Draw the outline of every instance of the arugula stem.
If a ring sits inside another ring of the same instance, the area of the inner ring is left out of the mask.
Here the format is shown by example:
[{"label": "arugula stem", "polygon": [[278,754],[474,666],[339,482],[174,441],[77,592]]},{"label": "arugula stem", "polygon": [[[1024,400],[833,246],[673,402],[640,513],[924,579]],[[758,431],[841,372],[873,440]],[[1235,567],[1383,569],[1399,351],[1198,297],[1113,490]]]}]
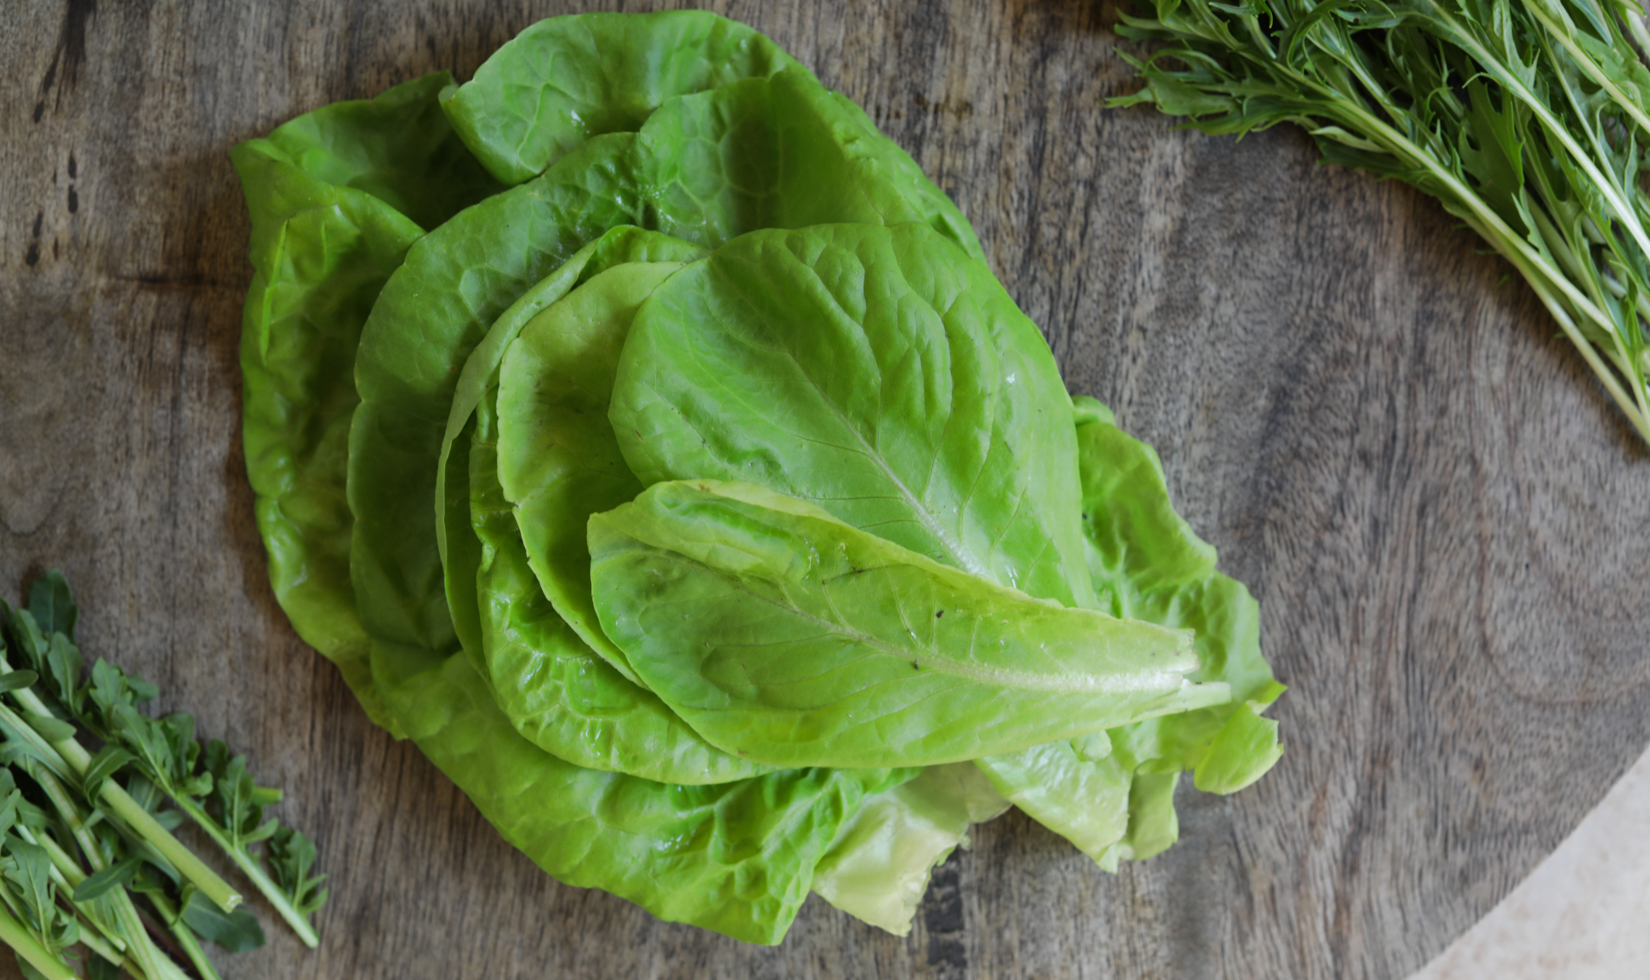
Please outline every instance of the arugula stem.
[{"label": "arugula stem", "polygon": [[195,822],[230,858],[306,945],[311,948],[318,948],[318,934],[303,915],[293,906],[279,887],[267,874],[255,858],[243,848],[235,847],[217,823],[200,805],[185,797],[168,793],[174,804],[190,816]]},{"label": "arugula stem", "polygon": [[1650,134],[1650,117],[1634,102],[1602,71],[1591,57],[1581,50],[1570,35],[1561,29],[1542,7],[1540,0],[1523,0],[1524,7],[1549,35],[1568,51],[1575,62],[1590,78],[1611,96],[1612,100],[1634,119],[1643,130]]},{"label": "arugula stem", "polygon": [[1612,397],[1644,441],[1650,444],[1650,406],[1642,405],[1642,393],[1632,398],[1621,387],[1614,374],[1582,334],[1556,294],[1561,294],[1577,312],[1607,335],[1617,336],[1615,325],[1605,312],[1509,227],[1485,202],[1431,155],[1368,110],[1285,68],[1292,82],[1305,91],[1315,90],[1327,104],[1326,115],[1346,114],[1348,123],[1371,134],[1386,150],[1413,167],[1425,169],[1448,190],[1448,202],[1469,212],[1461,215],[1526,278]]},{"label": "arugula stem", "polygon": [[0,911],[0,938],[48,980],[77,980],[76,976],[62,960],[57,957],[14,917],[6,911]]},{"label": "arugula stem", "polygon": [[222,980],[192,931],[181,919],[178,909],[163,894],[149,893],[147,897],[171,932],[196,970],[202,980]]},{"label": "arugula stem", "polygon": [[[107,922],[101,911],[94,902],[77,902],[72,899],[73,890],[88,877],[71,856],[48,834],[35,835],[27,827],[19,826],[13,829],[27,841],[43,848],[52,863],[52,875],[64,893],[71,896],[70,901],[74,908],[98,934],[119,951],[124,951],[126,945],[113,925]],[[83,931],[82,938],[87,938]]]},{"label": "arugula stem", "polygon": [[121,967],[125,958],[121,953],[97,933],[81,931],[78,941],[96,955],[107,962]]},{"label": "arugula stem", "polygon": [[[227,913],[244,901],[239,893],[179,842],[111,778],[103,782],[100,797],[110,810],[167,858],[179,872]],[[72,737],[56,742],[47,742],[39,736],[39,745],[48,746],[54,755],[76,773],[83,775],[91,762],[91,755]],[[29,689],[9,691],[26,713],[39,717],[56,720],[40,699]],[[0,661],[0,674],[11,673],[10,666]],[[20,726],[28,732],[33,732],[32,726]]]},{"label": "arugula stem", "polygon": [[1500,59],[1457,22],[1434,0],[1421,0],[1431,8],[1440,22],[1449,25],[1453,41],[1479,62],[1481,68],[1524,104],[1547,132],[1565,148],[1574,162],[1596,186],[1643,253],[1650,254],[1650,238],[1641,226],[1636,213],[1615,183],[1607,179],[1569,131],[1553,114],[1549,106],[1515,74],[1507,69]]},{"label": "arugula stem", "polygon": [[[151,980],[187,980],[174,963],[154,945],[126,890],[121,887],[108,892],[118,928],[125,936],[128,951]],[[73,835],[94,872],[103,870],[108,864],[84,814],[80,810],[64,785],[48,769],[36,766],[29,772],[55,807]]]}]

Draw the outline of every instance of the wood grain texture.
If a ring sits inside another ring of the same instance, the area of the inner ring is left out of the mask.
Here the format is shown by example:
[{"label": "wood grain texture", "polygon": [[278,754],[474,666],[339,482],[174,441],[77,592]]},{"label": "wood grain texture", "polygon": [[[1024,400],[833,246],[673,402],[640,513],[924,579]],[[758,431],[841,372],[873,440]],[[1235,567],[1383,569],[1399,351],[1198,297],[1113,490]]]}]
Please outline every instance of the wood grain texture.
[{"label": "wood grain texture", "polygon": [[975,849],[941,867],[910,939],[887,937],[811,899],[784,946],[764,950],[652,918],[621,899],[557,885],[506,845],[420,754],[371,727],[332,668],[297,640],[269,592],[239,445],[237,349],[249,227],[226,149],[327,101],[363,97],[436,67],[468,75],[496,47],[534,20],[579,4],[437,0],[297,4],[8,0],[0,9],[0,586],[10,599],[36,570],[62,566],[82,601],[82,645],[159,683],[163,701],[250,754],[255,771],[290,791],[280,814],[319,839],[333,888],[315,954],[270,924],[269,948],[224,962],[226,978],[544,977],[1319,978],[1397,980],[1442,950],[1548,853],[1650,741],[1650,461],[1526,288],[1422,195],[1318,164],[1301,134],[1282,130],[1238,142],[1182,132],[1149,110],[1102,111],[1096,99],[1131,87],[1108,5],[1068,0],[715,4],[769,34],[870,112],[973,219],[999,277],[1047,334],[1074,390],[1107,400],[1127,429],[1159,447],[1179,507],[1263,602],[1263,644],[1290,692],[1275,709],[1289,751],[1270,777],[1231,799],[1182,794],[1182,844],[1110,878],[1048,832],[1012,813],[977,832]]}]

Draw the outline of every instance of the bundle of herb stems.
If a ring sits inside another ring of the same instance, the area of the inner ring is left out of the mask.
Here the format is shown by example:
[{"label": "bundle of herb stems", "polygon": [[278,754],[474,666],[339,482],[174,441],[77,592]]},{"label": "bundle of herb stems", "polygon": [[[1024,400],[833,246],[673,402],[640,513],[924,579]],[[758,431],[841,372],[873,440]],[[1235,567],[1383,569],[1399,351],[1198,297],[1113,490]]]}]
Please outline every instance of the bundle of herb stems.
[{"label": "bundle of herb stems", "polygon": [[1636,0],[1242,0],[1237,5],[1200,0],[1151,0],[1156,18],[1124,16],[1118,30],[1125,37],[1169,42],[1145,60],[1130,59],[1146,82],[1144,89],[1110,104],[1151,103],[1209,133],[1242,133],[1289,121],[1307,128],[1329,161],[1402,180],[1433,196],[1486,240],[1522,274],[1644,440],[1650,443],[1650,357],[1643,324],[1650,313],[1650,216],[1641,182],[1641,143],[1650,132],[1650,77],[1641,58],[1650,41]]},{"label": "bundle of herb stems", "polygon": [[[54,572],[34,582],[25,610],[0,605],[0,768],[0,939],[13,948],[25,976],[61,980],[76,977],[69,948],[85,946],[87,978],[117,978],[122,971],[138,980],[180,980],[188,975],[176,960],[184,959],[203,980],[219,977],[200,942],[208,939],[235,953],[263,945],[264,933],[235,890],[169,833],[186,815],[224,852],[309,947],[319,940],[308,918],[327,898],[319,876],[310,875],[316,848],[301,834],[263,816],[263,807],[280,800],[281,792],[254,784],[242,755],[234,757],[215,739],[202,750],[190,715],[177,713],[154,719],[134,707],[156,696],[155,688],[100,659],[87,673],[72,635],[78,614],[62,576]],[[81,744],[82,729],[102,745],[94,754]],[[267,873],[253,847],[261,842]]]}]

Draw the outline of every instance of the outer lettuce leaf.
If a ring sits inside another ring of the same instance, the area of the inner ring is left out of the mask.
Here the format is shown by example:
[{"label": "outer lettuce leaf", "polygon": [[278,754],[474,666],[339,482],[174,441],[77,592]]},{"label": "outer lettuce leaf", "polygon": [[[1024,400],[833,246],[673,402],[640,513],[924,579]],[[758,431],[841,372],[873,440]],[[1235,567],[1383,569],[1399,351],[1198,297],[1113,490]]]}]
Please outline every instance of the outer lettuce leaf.
[{"label": "outer lettuce leaf", "polygon": [[939,563],[842,522],[816,506],[753,485],[691,481],[656,483],[633,502],[590,519],[591,578],[601,624],[648,687],[710,742],[742,757],[773,765],[906,766],[962,761],[1106,729],[1136,719],[1227,700],[1225,685],[1189,686],[1182,675],[1197,666],[1189,634],[1037,599]]},{"label": "outer lettuce leaf", "polygon": [[660,229],[675,236],[714,245],[759,228],[798,228],[841,221],[890,226],[911,222],[926,224],[979,260],[984,256],[971,227],[951,201],[927,179],[906,152],[880,132],[859,107],[841,95],[822,88],[804,69],[791,67],[769,78],[735,81],[711,94],[688,97],[650,119],[641,132],[656,148],[649,182],[657,189]]},{"label": "outer lettuce leaf", "polygon": [[[1207,791],[1230,793],[1257,780],[1280,756],[1275,723],[1258,715],[1282,690],[1260,654],[1257,605],[1241,584],[1215,571],[1216,554],[1171,507],[1160,462],[1152,448],[1117,429],[1109,410],[1091,398],[1073,399],[1083,488],[1082,511],[1086,552],[1101,606],[1116,615],[1136,617],[1168,626],[1194,629],[1200,666],[1191,679],[1231,684],[1233,699],[1228,703],[1142,722],[1110,733],[1110,748],[1044,746],[1032,752],[980,762],[998,789],[1035,819],[1064,836],[1111,871],[1122,858],[1147,858],[1172,844],[1179,833],[1172,802],[1175,775],[1184,770],[1198,770],[1197,786]],[[1128,799],[1127,827],[1119,822],[1119,800]]]},{"label": "outer lettuce leaf", "polygon": [[[516,516],[500,485],[494,401],[496,387],[484,395],[476,410],[469,456],[474,536],[481,544],[481,558],[469,587],[479,596],[481,652],[495,701],[520,734],[563,760],[590,768],[627,773],[659,781],[692,784],[722,783],[768,771],[765,767],[722,751],[704,740],[653,693],[632,683],[594,650],[564,620],[543,593],[519,534]],[[645,295],[652,283],[680,266],[676,263],[623,263],[599,274],[539,315],[521,332],[524,340],[542,328],[555,330],[581,318],[593,313],[617,314],[622,323],[633,310],[637,291]]]},{"label": "outer lettuce leaf", "polygon": [[371,688],[366,636],[360,624],[347,568],[351,519],[344,493],[348,429],[357,400],[352,367],[361,327],[384,283],[426,228],[498,189],[456,138],[436,105],[436,94],[451,78],[437,72],[390,89],[373,100],[334,104],[293,120],[263,138],[240,144],[232,153],[252,218],[251,260],[256,271],[245,308],[241,354],[245,451],[261,535],[269,552],[271,587],[301,637],[338,665],[370,716],[381,725],[393,725]]},{"label": "outer lettuce leaf", "polygon": [[395,651],[380,643],[374,650],[375,677],[388,703],[423,752],[466,793],[504,837],[552,875],[569,885],[600,888],[639,904],[659,918],[690,923],[754,943],[776,944],[787,930],[810,886],[815,866],[866,797],[914,776],[914,771],[791,770],[715,786],[677,786],[573,766],[533,746],[513,730],[464,656],[434,657],[416,649]]},{"label": "outer lettuce leaf", "polygon": [[606,416],[618,359],[638,307],[680,263],[639,263],[608,270],[535,318],[510,347],[498,371],[499,437],[497,480],[515,510],[520,538],[544,594],[583,641],[632,681],[637,680],[621,651],[602,630],[591,596],[590,555],[586,542],[587,515],[611,509],[635,497],[643,488],[626,465]]},{"label": "outer lettuce leaf", "polygon": [[838,908],[898,936],[907,935],[933,870],[958,846],[969,847],[968,826],[995,818],[1010,806],[976,767],[964,762],[927,768],[914,780],[866,797],[854,818],[845,826],[836,843],[816,867],[812,889]]},{"label": "outer lettuce leaf", "polygon": [[[497,388],[500,365],[519,333],[531,321],[591,277],[618,264],[630,262],[688,262],[703,256],[704,249],[683,241],[632,226],[619,226],[600,236],[527,291],[498,318],[466,360],[455,389],[437,468],[436,498],[440,509],[436,526],[438,548],[444,570],[445,593],[460,641],[473,657],[481,657],[481,636],[475,591],[480,558],[479,543],[471,529],[472,510],[468,459],[471,419],[485,393]],[[579,518],[579,547],[583,548],[583,517]],[[477,670],[488,673],[481,660],[476,659]]]},{"label": "outer lettuce leaf", "polygon": [[896,226],[830,225],[746,235],[672,277],[640,311],[621,358],[609,415],[627,461],[643,484],[684,478],[749,482],[817,503],[844,521],[941,563],[1070,606],[1093,606],[1078,524],[1078,487],[1071,410],[1048,345],[985,267],[923,224]]},{"label": "outer lettuce leaf", "polygon": [[1109,739],[1103,740],[1103,750],[1095,751],[1095,740],[1080,739],[1050,743],[977,763],[997,790],[1017,807],[1097,861],[1126,834],[1129,824],[1129,804],[1134,768],[1110,751]]},{"label": "outer lettuce leaf", "polygon": [[443,107],[473,153],[501,180],[516,185],[538,174],[576,146],[595,135],[638,130],[653,112],[674,96],[714,89],[741,78],[767,76],[798,63],[769,39],[742,24],[700,10],[644,14],[599,13],[550,18],[530,26],[488,58],[471,81],[443,94]]},{"label": "outer lettuce leaf", "polygon": [[362,191],[430,231],[466,207],[504,189],[474,157],[444,117],[437,95],[453,83],[450,74],[441,70],[391,88],[372,99],[337,102],[291,120],[264,137],[241,145],[296,167],[323,184]]},{"label": "outer lettuce leaf", "polygon": [[1161,772],[1137,771],[1130,784],[1128,826],[1123,836],[1095,859],[1103,869],[1116,873],[1120,860],[1144,860],[1165,851],[1178,840],[1178,820],[1172,799],[1179,779],[1179,771]]}]

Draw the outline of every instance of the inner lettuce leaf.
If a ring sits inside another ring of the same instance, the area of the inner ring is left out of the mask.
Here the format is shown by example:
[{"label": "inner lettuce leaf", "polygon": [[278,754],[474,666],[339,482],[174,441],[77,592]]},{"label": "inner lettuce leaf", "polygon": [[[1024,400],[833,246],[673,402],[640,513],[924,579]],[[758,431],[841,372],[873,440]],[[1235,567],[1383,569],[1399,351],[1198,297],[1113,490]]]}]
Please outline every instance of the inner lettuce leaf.
[{"label": "inner lettuce leaf", "polygon": [[636,311],[658,285],[682,264],[615,266],[536,318],[510,347],[498,371],[499,440],[497,480],[512,505],[519,533],[542,591],[582,639],[634,682],[636,678],[622,651],[601,628],[591,596],[589,550],[585,541],[588,515],[608,510],[634,498],[643,488],[626,465],[606,415],[618,361]]},{"label": "inner lettuce leaf", "polygon": [[898,936],[908,935],[915,912],[927,888],[932,870],[958,846],[969,847],[969,825],[993,820],[1012,805],[995,790],[977,767],[964,763],[929,767],[913,780],[865,797],[857,813],[843,828],[836,843],[816,867],[812,889],[833,906]]},{"label": "inner lettuce leaf", "polygon": [[375,678],[387,702],[422,752],[464,791],[502,836],[560,882],[580,887],[597,887],[637,903],[661,919],[691,923],[752,943],[775,944],[783,937],[812,884],[815,867],[866,798],[917,775],[917,770],[792,770],[711,786],[678,786],[573,766],[536,747],[516,733],[465,656],[436,657],[417,649],[390,651],[381,643],[374,648]]},{"label": "inner lettuce leaf", "polygon": [[367,636],[360,624],[348,567],[351,518],[344,492],[349,425],[358,400],[352,369],[361,329],[379,292],[412,243],[464,207],[501,189],[466,151],[442,115],[435,98],[451,77],[441,71],[395,86],[372,100],[335,103],[292,120],[266,136],[237,145],[231,153],[251,215],[250,259],[256,272],[245,305],[240,359],[243,379],[243,440],[259,530],[267,548],[272,589],[300,637],[335,663],[375,723],[393,728],[394,723],[371,689]]},{"label": "inner lettuce leaf", "polygon": [[590,519],[591,578],[600,622],[650,689],[710,742],[742,757],[774,765],[889,766],[953,763],[1101,730],[1155,714],[1181,711],[1229,699],[1226,685],[1188,685],[1183,675],[1196,667],[1191,634],[1038,599],[936,562],[841,521],[812,504],[748,484],[688,481],[656,483],[636,500]]},{"label": "inner lettuce leaf", "polygon": [[[705,740],[650,691],[631,682],[587,645],[543,594],[518,532],[516,517],[500,486],[494,397],[499,389],[490,387],[476,408],[469,455],[473,532],[482,549],[470,588],[479,596],[481,650],[495,701],[520,734],[563,760],[590,768],[623,772],[659,781],[687,784],[722,783],[767,771],[771,768],[723,751]],[[615,316],[621,322],[653,285],[680,265],[676,263],[629,263],[602,272],[536,317],[522,332],[524,339],[540,327],[557,328],[594,314],[599,321]]]},{"label": "inner lettuce leaf", "polygon": [[811,501],[848,523],[944,564],[1071,607],[1094,605],[1078,521],[1078,479],[1070,405],[1048,345],[984,265],[926,226],[833,225],[758,232],[737,239],[669,279],[639,312],[620,360],[609,416],[627,462],[644,486],[667,480],[712,479],[746,482]]},{"label": "inner lettuce leaf", "polygon": [[[633,262],[688,262],[703,256],[705,249],[666,235],[630,226],[619,226],[602,234],[529,289],[499,316],[465,362],[454,392],[437,467],[436,496],[439,516],[435,527],[449,609],[462,646],[477,658],[482,646],[476,598],[477,572],[480,560],[479,543],[471,530],[472,515],[468,455],[473,417],[482,398],[499,384],[499,373],[506,354],[524,327],[594,276],[618,264]],[[615,666],[634,682],[621,662]],[[582,548],[582,516],[578,536]],[[477,669],[488,673],[478,658]]]},{"label": "inner lettuce leaf", "polygon": [[679,11],[635,15],[602,13],[544,19],[526,29],[491,55],[469,83],[446,90],[441,106],[476,158],[499,180],[514,185],[536,176],[573,148],[595,135],[638,129],[656,109],[675,96],[710,90],[745,77],[765,77],[799,64],[766,37],[744,25],[703,11]]}]

